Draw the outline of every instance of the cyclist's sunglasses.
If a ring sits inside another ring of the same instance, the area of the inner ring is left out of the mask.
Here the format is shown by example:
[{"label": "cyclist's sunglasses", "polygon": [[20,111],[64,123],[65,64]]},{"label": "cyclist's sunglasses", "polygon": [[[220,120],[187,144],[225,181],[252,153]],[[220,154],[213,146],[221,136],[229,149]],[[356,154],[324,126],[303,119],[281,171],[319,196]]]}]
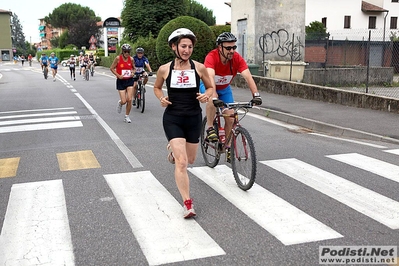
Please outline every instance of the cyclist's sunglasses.
[{"label": "cyclist's sunglasses", "polygon": [[130,53],[130,51],[128,50],[123,50],[123,53]]},{"label": "cyclist's sunglasses", "polygon": [[222,47],[229,51],[233,49],[234,50],[238,49],[237,48],[237,45],[231,46],[223,46],[222,44]]}]

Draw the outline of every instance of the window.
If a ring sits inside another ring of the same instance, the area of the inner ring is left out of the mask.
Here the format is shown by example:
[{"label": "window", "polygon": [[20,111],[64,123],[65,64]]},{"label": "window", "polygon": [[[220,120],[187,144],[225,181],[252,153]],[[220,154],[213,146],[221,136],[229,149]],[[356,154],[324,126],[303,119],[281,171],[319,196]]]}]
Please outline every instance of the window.
[{"label": "window", "polygon": [[399,0],[392,0],[392,2],[399,2]]},{"label": "window", "polygon": [[344,19],[344,28],[350,28],[351,26],[351,16],[345,16]]},{"label": "window", "polygon": [[390,29],[397,29],[397,25],[398,17],[391,17],[390,22]]},{"label": "window", "polygon": [[322,23],[326,29],[327,27],[327,17],[323,17],[322,19]]},{"label": "window", "polygon": [[368,28],[371,29],[376,29],[376,19],[378,19],[374,16],[370,16],[369,19],[369,24]]}]

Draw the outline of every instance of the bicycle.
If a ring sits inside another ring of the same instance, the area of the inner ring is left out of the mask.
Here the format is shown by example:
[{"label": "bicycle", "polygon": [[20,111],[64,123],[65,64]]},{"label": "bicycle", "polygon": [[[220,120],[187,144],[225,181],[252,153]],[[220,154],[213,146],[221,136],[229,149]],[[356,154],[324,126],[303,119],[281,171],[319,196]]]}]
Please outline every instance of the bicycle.
[{"label": "bicycle", "polygon": [[44,66],[43,70],[44,78],[47,79],[48,77],[48,70],[47,66]]},{"label": "bicycle", "polygon": [[94,74],[94,64],[96,64],[92,62],[90,65],[89,70],[90,68],[90,73],[93,78]]},{"label": "bicycle", "polygon": [[86,66],[85,68],[85,77],[86,81],[89,81],[90,71]]},{"label": "bicycle", "polygon": [[[137,83],[137,88],[134,100],[135,100],[136,104],[136,108],[139,109],[141,108],[141,113],[143,113],[145,108],[145,94],[146,90],[144,85],[143,82],[143,77],[146,75],[140,74],[135,76],[138,78]],[[148,76],[152,76],[152,73],[148,73]]]},{"label": "bicycle", "polygon": [[[239,188],[245,191],[251,188],[255,181],[257,169],[257,162],[254,142],[248,130],[243,127],[239,122],[243,119],[248,111],[253,105],[252,101],[248,102],[240,102],[228,103],[218,107],[214,99],[214,104],[216,108],[216,114],[213,123],[214,128],[218,135],[218,139],[216,142],[212,142],[207,139],[207,118],[205,117],[202,122],[201,141],[201,149],[206,166],[213,168],[218,164],[222,154],[226,153],[226,161],[228,161],[228,154],[230,151],[230,162],[232,167],[232,171],[236,182]],[[224,130],[221,123],[221,117],[231,117],[234,119],[231,132],[227,132],[224,136],[220,129]],[[223,108],[234,109],[234,114],[223,114]],[[238,115],[242,115],[241,119]],[[231,143],[231,147],[229,147],[229,143]],[[222,101],[216,100],[220,103]]]}]

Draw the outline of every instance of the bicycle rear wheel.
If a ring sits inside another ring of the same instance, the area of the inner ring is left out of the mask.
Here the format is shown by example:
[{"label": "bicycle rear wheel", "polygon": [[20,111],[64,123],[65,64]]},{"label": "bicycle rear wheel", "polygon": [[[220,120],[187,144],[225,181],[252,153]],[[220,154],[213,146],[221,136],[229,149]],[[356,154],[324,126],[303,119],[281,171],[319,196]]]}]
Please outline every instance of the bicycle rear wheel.
[{"label": "bicycle rear wheel", "polygon": [[237,184],[242,190],[246,190],[250,189],[253,185],[255,181],[257,168],[257,162],[255,148],[252,138],[248,131],[244,128],[239,126],[235,129],[233,139],[233,144],[231,148],[231,162],[233,174]]},{"label": "bicycle rear wheel", "polygon": [[141,103],[141,113],[143,113],[145,108],[145,89],[143,86],[140,91],[140,100],[139,100]]},{"label": "bicycle rear wheel", "polygon": [[212,143],[207,140],[206,141],[207,131],[206,133],[207,125],[207,119],[205,116],[202,123],[201,135],[200,136],[201,149],[204,160],[206,165],[212,168],[214,168],[218,163],[220,159],[220,152],[219,154],[218,148],[219,142]]}]

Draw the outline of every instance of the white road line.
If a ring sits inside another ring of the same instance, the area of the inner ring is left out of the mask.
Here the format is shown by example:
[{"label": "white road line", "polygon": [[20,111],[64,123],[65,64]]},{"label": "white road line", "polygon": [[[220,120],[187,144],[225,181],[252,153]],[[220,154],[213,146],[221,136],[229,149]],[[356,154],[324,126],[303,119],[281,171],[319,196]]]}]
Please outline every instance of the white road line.
[{"label": "white road line", "polygon": [[264,161],[260,162],[264,164],[330,197],[371,218],[387,226],[392,229],[399,229],[399,203],[389,198],[354,183],[338,176],[301,161],[294,158],[292,159],[287,159]]},{"label": "white road line", "polygon": [[399,149],[394,149],[392,150],[386,150],[383,152],[387,152],[393,154],[399,155]]},{"label": "white road line", "polygon": [[298,130],[304,128],[299,126],[294,125],[279,121],[269,118],[257,114],[251,113],[247,113],[247,115],[257,119],[262,120],[266,122],[280,126],[291,130]]},{"label": "white road line", "polygon": [[65,199],[63,187],[61,180],[48,181],[16,184],[12,186],[6,214],[0,237],[0,265],[24,265],[29,266],[31,265],[74,266],[74,257]]},{"label": "white road line", "polygon": [[13,126],[0,127],[0,134],[3,133],[19,132],[26,131],[46,130],[51,129],[70,128],[77,127],[81,127],[84,125],[79,121],[73,121],[71,122],[62,122],[38,124],[23,125]]},{"label": "white road line", "polygon": [[54,116],[59,115],[66,115],[75,114],[78,112],[76,111],[67,111],[65,112],[60,112],[42,113],[34,114],[16,115],[4,116],[0,116],[0,120],[12,119],[16,119],[30,117]]},{"label": "white road line", "polygon": [[238,188],[236,184],[230,168],[224,165],[220,165],[214,168],[204,167],[198,167],[190,168],[189,171],[194,174],[234,205],[285,245],[289,245],[330,239],[342,237],[342,235],[277,196],[256,184],[249,190],[245,192]]},{"label": "white road line", "polygon": [[377,148],[381,148],[382,149],[387,148],[387,147],[370,143],[354,140],[350,139],[346,139],[344,138],[331,136],[318,133],[308,133],[311,135],[319,136],[323,137],[328,138],[339,140],[353,143],[363,145]]},{"label": "white road line", "polygon": [[0,122],[0,126],[9,125],[25,124],[30,123],[43,123],[59,121],[67,121],[80,120],[80,117],[78,116],[63,116],[61,117],[53,117],[47,118],[27,119],[23,119],[6,121]]},{"label": "white road line", "polygon": [[157,265],[176,262],[221,255],[226,255],[222,249],[199,225],[194,219],[183,220],[183,207],[179,203],[159,182],[149,171],[142,171],[140,172],[105,175],[106,180],[121,208],[143,252],[147,259],[149,265]]},{"label": "white road line", "polygon": [[399,166],[395,165],[376,159],[356,153],[347,153],[349,154],[329,155],[325,157],[327,157],[339,161],[375,174],[399,183]]},{"label": "white road line", "polygon": [[35,112],[51,111],[64,110],[71,110],[75,108],[73,107],[63,107],[65,108],[61,108],[39,109],[22,110],[10,111],[0,112],[0,116],[2,114],[19,113],[23,113],[30,112],[28,113]]}]

